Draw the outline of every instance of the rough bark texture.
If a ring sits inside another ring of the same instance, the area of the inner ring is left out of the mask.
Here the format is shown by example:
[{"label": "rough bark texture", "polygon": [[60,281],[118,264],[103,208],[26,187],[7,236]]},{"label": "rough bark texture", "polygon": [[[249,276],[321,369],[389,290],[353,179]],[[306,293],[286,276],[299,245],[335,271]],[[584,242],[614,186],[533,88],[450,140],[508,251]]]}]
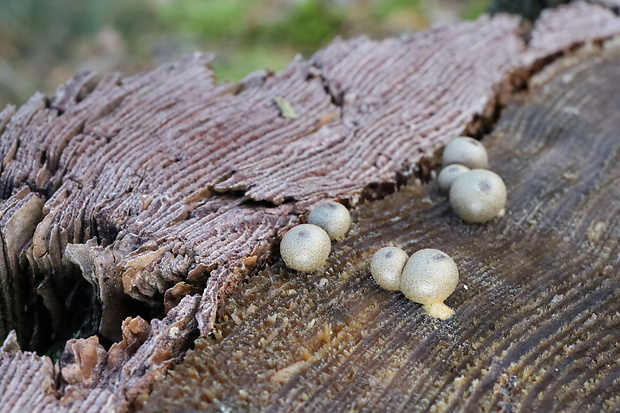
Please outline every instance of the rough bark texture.
[{"label": "rough bark texture", "polygon": [[[144,411],[180,411],[181,407],[206,411],[416,411],[595,412],[620,410],[620,302],[617,295],[620,290],[620,138],[620,42],[604,47],[590,47],[551,65],[531,81],[525,104],[515,103],[505,110],[492,134],[482,140],[489,149],[490,167],[505,179],[509,194],[506,216],[483,225],[467,225],[457,218],[434,181],[405,187],[384,199],[358,207],[354,215],[354,227],[344,241],[336,244],[328,263],[313,274],[296,273],[278,264],[262,272],[233,294],[220,310],[218,331],[213,339],[199,339],[196,348],[153,392]],[[426,317],[420,305],[407,300],[402,294],[381,289],[371,279],[367,265],[371,254],[389,243],[401,247],[410,254],[421,248],[439,248],[455,258],[461,275],[458,289],[447,301],[457,314],[445,322]]]},{"label": "rough bark texture", "polygon": [[[523,87],[533,72],[586,42],[604,40],[620,33],[620,18],[606,7],[579,3],[543,13],[532,32],[523,31],[517,18],[500,15],[450,27],[440,27],[405,39],[376,42],[364,38],[337,40],[307,61],[294,61],[282,74],[256,73],[238,85],[216,84],[207,66],[210,56],[198,55],[135,77],[83,74],[71,80],[50,98],[38,94],[17,111],[9,107],[0,114],[0,149],[3,159],[0,181],[0,229],[2,234],[0,335],[17,329],[17,342],[29,349],[48,350],[50,337],[61,342],[71,334],[88,335],[98,331],[103,339],[118,341],[106,352],[96,337],[69,340],[55,368],[48,359],[17,352],[13,338],[4,347],[13,351],[0,353],[0,366],[16,372],[10,385],[19,390],[41,383],[42,395],[30,404],[30,410],[99,411],[104,405],[119,411],[143,402],[150,388],[195,338],[197,327],[204,334],[212,331],[217,305],[241,280],[269,260],[282,232],[300,221],[311,205],[326,198],[338,199],[352,206],[386,195],[415,174],[426,175],[435,153],[452,137],[466,132],[480,136],[493,122],[512,92]],[[480,315],[498,301],[479,281]],[[289,101],[298,116],[290,119],[278,106],[276,97]],[[0,409],[11,410],[18,402],[3,393]],[[418,309],[403,302],[399,305],[414,319]],[[358,264],[374,244],[370,243],[357,253]],[[163,316],[148,323],[136,314]],[[358,287],[369,282],[355,276]],[[355,273],[352,262],[343,274]]]}]

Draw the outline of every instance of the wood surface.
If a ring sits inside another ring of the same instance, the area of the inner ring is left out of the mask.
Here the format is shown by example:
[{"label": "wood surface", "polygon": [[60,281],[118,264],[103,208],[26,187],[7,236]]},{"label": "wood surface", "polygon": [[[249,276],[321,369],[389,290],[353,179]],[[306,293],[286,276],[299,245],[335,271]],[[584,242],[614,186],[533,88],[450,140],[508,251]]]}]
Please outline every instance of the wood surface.
[{"label": "wood surface", "polygon": [[[376,304],[357,299],[334,307],[317,304],[333,318],[319,313],[320,343],[332,343],[332,336],[349,325],[347,313],[365,313],[342,346],[355,345],[348,339],[366,334],[365,321],[377,335],[390,319],[401,327],[416,319],[425,328],[406,330],[408,337],[439,345],[391,347],[395,352],[416,348],[417,356],[451,353],[478,400],[487,403],[488,385],[498,379],[493,357],[511,348],[500,332],[514,319],[490,322],[489,315],[515,317],[523,273],[511,271],[518,264],[563,287],[550,297],[540,284],[531,283],[528,294],[545,292],[548,301],[531,300],[532,314],[542,314],[555,295],[560,304],[581,294],[568,271],[555,279],[543,275],[574,255],[581,239],[551,236],[594,208],[582,198],[591,191],[602,204],[602,214],[612,214],[618,198],[606,198],[599,188],[614,188],[614,145],[602,132],[581,140],[578,131],[611,128],[613,116],[585,118],[588,127],[574,120],[564,142],[553,129],[569,125],[553,99],[576,99],[566,113],[581,113],[580,99],[602,98],[598,108],[614,113],[613,65],[616,48],[602,44],[620,33],[620,19],[611,7],[578,3],[544,12],[531,30],[514,17],[498,15],[449,27],[440,27],[406,38],[376,42],[365,38],[337,40],[308,60],[294,61],[283,73],[256,72],[237,85],[215,83],[207,65],[211,56],[197,55],[137,76],[81,74],[50,96],[37,95],[17,111],[10,106],[0,113],[0,151],[2,155],[0,226],[2,234],[0,333],[8,338],[0,357],[0,411],[19,411],[22,405],[33,411],[123,411],[142,406],[153,387],[199,335],[213,333],[221,347],[203,339],[195,345],[206,352],[205,370],[222,375],[208,354],[226,357],[235,340],[230,320],[251,306],[240,298],[223,301],[233,291],[241,294],[253,285],[265,290],[254,299],[278,301],[279,286],[263,284],[268,273],[309,292],[319,275],[294,275],[277,266],[255,278],[258,269],[277,260],[277,243],[284,230],[301,221],[312,205],[326,198],[339,200],[356,210],[356,227],[333,253],[334,267],[317,281],[338,298],[365,292]],[[435,333],[415,305],[376,289],[367,278],[364,261],[379,242],[370,217],[382,208],[398,222],[410,206],[431,221],[414,220],[399,242],[411,250],[424,230],[447,220],[463,233],[435,228],[448,253],[455,254],[470,289],[453,297],[458,317],[436,328],[451,328],[450,334]],[[451,137],[465,133],[480,137],[492,128],[492,164],[508,183],[515,209],[494,227],[464,227],[429,187],[406,186],[416,177],[428,178],[438,151]],[[339,355],[309,339],[308,358],[296,365],[295,347],[269,357],[274,366],[260,365],[262,358],[247,350],[257,369],[247,371],[249,379],[268,376],[268,382],[247,389],[247,405],[259,407],[257,393],[269,404],[278,393],[302,409],[321,405],[290,379],[321,365],[321,356]],[[590,155],[610,157],[606,164],[572,162],[591,177],[577,183],[596,185],[596,190],[567,191],[575,181],[535,178],[527,187],[519,174],[534,173],[548,145],[552,161],[570,147],[594,149],[598,138],[605,150]],[[469,396],[466,383],[455,387],[440,359],[395,357],[407,361],[394,375],[423,372],[443,383],[434,394],[430,380],[385,404],[405,408],[419,396],[427,401],[420,406],[467,406],[444,398],[452,389]],[[578,74],[587,80],[581,96],[570,79],[551,73],[530,96],[541,101],[526,123],[515,108],[504,129],[529,127],[553,132],[499,139],[505,104],[530,86],[532,76],[551,64],[559,74],[562,61],[582,68]],[[587,300],[572,309],[580,316],[597,297],[616,293],[612,255],[609,269],[596,260],[602,287],[586,282],[582,291]],[[214,388],[202,401],[237,403],[241,388],[221,386],[204,371],[193,374],[189,360],[179,371],[179,384],[194,375]],[[464,342],[481,322],[490,343],[470,376]],[[499,267],[489,254],[459,255],[455,235],[485,237],[488,247],[507,262]],[[531,248],[538,233],[551,234],[541,243],[566,249],[554,260],[511,251],[511,242]],[[360,397],[359,383],[334,397],[323,387],[334,411]],[[618,226],[611,215],[601,215],[604,222],[588,231],[608,241]],[[540,324],[552,340],[565,337],[536,317],[519,316],[525,332]],[[49,352],[75,334],[84,338],[68,340],[57,363],[17,348]],[[152,399],[175,401],[178,394],[177,384],[167,383]],[[501,145],[514,145],[530,156],[524,165],[512,162],[520,157]],[[278,98],[290,103],[298,117],[287,117],[277,105]],[[591,407],[615,400],[595,390]],[[314,326],[294,330],[299,337],[316,337]],[[380,386],[398,382],[370,375],[367,380]],[[532,206],[538,195],[557,209]],[[368,344],[369,353],[376,354],[388,341]],[[554,80],[560,87],[557,97],[544,91]],[[260,371],[282,370],[291,361],[295,367],[275,376]],[[299,293],[301,304],[323,302]],[[426,209],[401,199],[422,198]],[[503,236],[503,244],[488,241],[495,232]],[[611,329],[614,320],[601,316],[601,325]],[[221,301],[226,303],[215,326],[216,309]],[[561,208],[554,202],[564,196],[571,201]],[[613,390],[615,369],[605,379]],[[609,182],[598,175],[607,165]],[[489,369],[488,383],[476,383]],[[383,201],[376,201],[400,187],[400,191]],[[595,335],[597,346],[611,341]],[[315,320],[288,318],[295,323]],[[472,323],[457,323],[464,316]]]},{"label": "wood surface", "polygon": [[[529,90],[506,107],[492,133],[481,140],[489,150],[490,167],[505,179],[509,194],[506,215],[483,225],[466,224],[456,217],[435,181],[408,185],[382,200],[362,205],[353,213],[354,226],[344,241],[336,243],[327,265],[311,274],[297,273],[278,263],[242,285],[219,309],[217,331],[212,338],[200,339],[181,365],[154,389],[144,411],[181,411],[183,407],[203,411],[260,411],[279,412],[306,411],[421,411],[586,412],[619,411],[620,405],[620,158],[620,42],[602,47],[590,47],[548,66],[529,83]],[[380,289],[369,275],[368,262],[372,253],[389,244],[400,247],[410,254],[422,248],[439,248],[455,258],[460,274],[459,287],[446,303],[456,311],[455,316],[446,321],[434,320],[400,293]]]}]

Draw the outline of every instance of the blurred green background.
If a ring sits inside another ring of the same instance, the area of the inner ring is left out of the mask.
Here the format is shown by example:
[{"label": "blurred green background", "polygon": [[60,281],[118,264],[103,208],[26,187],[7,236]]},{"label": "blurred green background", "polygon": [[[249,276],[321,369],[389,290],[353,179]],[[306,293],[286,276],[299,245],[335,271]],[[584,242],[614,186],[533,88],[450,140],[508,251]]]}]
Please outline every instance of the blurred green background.
[{"label": "blurred green background", "polygon": [[0,0],[0,110],[8,103],[23,104],[36,90],[49,93],[80,70],[119,71],[128,74],[150,69],[195,51],[212,51],[218,55],[212,66],[219,80],[237,81],[251,71],[264,68],[280,71],[298,52],[307,57],[339,35],[347,38],[363,33],[375,39],[423,30],[434,23],[452,23],[459,20],[477,18],[488,6],[489,0],[174,0]]}]

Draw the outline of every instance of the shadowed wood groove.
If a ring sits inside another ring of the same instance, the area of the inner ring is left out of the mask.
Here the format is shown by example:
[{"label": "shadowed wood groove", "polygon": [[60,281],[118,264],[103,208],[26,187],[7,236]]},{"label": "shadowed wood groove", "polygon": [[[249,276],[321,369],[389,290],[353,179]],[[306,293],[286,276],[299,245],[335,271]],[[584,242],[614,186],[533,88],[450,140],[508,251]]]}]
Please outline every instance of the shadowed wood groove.
[{"label": "shadowed wood groove", "polygon": [[[527,412],[534,411],[616,411],[620,405],[620,275],[620,136],[620,47],[617,42],[602,49],[592,46],[553,64],[532,80],[529,93],[510,103],[492,133],[482,140],[489,150],[491,168],[503,178],[509,191],[506,216],[483,225],[466,225],[455,216],[434,181],[427,185],[411,184],[383,200],[363,204],[353,212],[354,224],[344,241],[335,243],[328,263],[313,274],[291,272],[278,263],[242,285],[219,310],[214,337],[199,340],[186,358],[153,392],[143,411],[242,410],[278,412],[299,411],[481,411]],[[367,265],[371,253],[391,243],[410,253],[422,248],[440,248],[456,260],[460,273],[459,287],[447,301],[457,314],[443,323],[425,316],[421,306],[407,300],[400,293],[382,290],[372,282]]]}]

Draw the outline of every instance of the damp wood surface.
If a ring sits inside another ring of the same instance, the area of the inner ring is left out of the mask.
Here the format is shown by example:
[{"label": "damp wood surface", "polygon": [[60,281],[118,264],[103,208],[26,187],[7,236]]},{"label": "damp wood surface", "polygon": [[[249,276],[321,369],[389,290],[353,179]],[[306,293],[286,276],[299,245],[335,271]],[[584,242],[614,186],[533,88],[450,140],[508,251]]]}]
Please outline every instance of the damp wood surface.
[{"label": "damp wood surface", "polygon": [[[219,309],[215,335],[200,340],[182,363],[154,390],[143,411],[325,411],[423,411],[586,412],[619,411],[620,403],[620,189],[620,49],[617,44],[603,52],[597,48],[548,67],[531,82],[530,91],[505,109],[492,134],[482,140],[489,151],[490,168],[504,178],[509,193],[505,216],[483,225],[467,225],[456,217],[435,182],[410,184],[383,200],[363,204],[353,212],[354,225],[344,241],[336,243],[326,266],[310,274],[287,270],[280,262],[258,274],[237,290]],[[410,254],[421,248],[439,248],[455,258],[461,277],[456,291],[446,302],[457,314],[445,322],[427,317],[419,304],[407,300],[401,293],[379,289],[368,272],[370,254],[387,245],[399,246]]]},{"label": "damp wood surface", "polygon": [[[220,348],[204,339],[195,346],[246,363],[244,346],[226,354],[234,340],[231,322],[250,322],[249,314],[267,297],[293,303],[297,294],[302,313],[317,314],[310,319],[279,318],[266,301],[262,304],[265,325],[253,334],[272,366],[246,376],[266,378],[266,388],[234,389],[217,385],[227,375],[216,363],[205,368],[217,376],[210,392],[200,395],[212,410],[236,391],[251,407],[271,404],[281,392],[296,403],[307,397],[296,378],[325,356],[354,362],[331,350],[339,333],[343,348],[351,350],[357,333],[368,350],[359,360],[385,357],[374,344],[367,344],[368,330],[350,330],[372,320],[384,320],[385,346],[396,325],[410,325],[379,309],[388,301],[429,330],[410,330],[411,337],[440,342],[439,347],[416,347],[417,356],[427,356],[426,351],[465,352],[460,326],[451,320],[452,335],[419,315],[419,309],[393,294],[377,291],[363,277],[363,264],[385,230],[403,221],[414,208],[431,219],[410,221],[410,235],[389,236],[410,250],[424,239],[422,235],[440,215],[460,229],[463,240],[502,229],[499,240],[524,243],[536,234],[555,234],[553,224],[565,230],[571,222],[540,220],[546,203],[526,212],[538,189],[545,200],[556,201],[582,177],[568,172],[562,185],[543,176],[525,184],[520,177],[504,176],[501,168],[527,173],[544,160],[546,141],[527,135],[528,164],[512,165],[499,137],[495,123],[507,102],[527,88],[532,77],[549,65],[565,62],[583,63],[615,53],[602,50],[620,34],[620,18],[615,7],[596,0],[545,11],[533,26],[523,25],[518,17],[498,14],[397,39],[337,39],[309,59],[294,60],[282,73],[256,72],[238,84],[216,83],[208,65],[212,57],[201,53],[138,75],[81,73],[48,96],[37,94],[21,108],[8,107],[0,112],[0,338],[5,339],[0,355],[0,411],[127,411],[143,406],[153,388],[183,356],[199,335],[222,338]],[[483,142],[497,146],[494,168],[522,194],[511,217],[528,217],[518,226],[507,217],[495,226],[465,227],[450,215],[444,199],[427,189],[403,185],[417,176],[427,177],[440,149],[455,136],[468,133],[481,139],[492,128],[495,132]],[[323,199],[335,199],[351,207],[358,221],[349,238],[335,247],[329,268],[318,280],[285,272],[278,263],[278,240],[291,226],[304,221],[310,207]],[[460,254],[447,228],[434,234],[466,269],[476,268],[468,295],[459,289],[450,303],[469,317],[471,330],[488,320],[480,314],[507,309],[519,294],[517,272],[509,280],[499,279],[495,258],[501,250],[506,262],[537,268],[535,259],[550,267],[566,260],[544,261],[534,249],[512,254],[498,244],[490,244],[485,261]],[[415,364],[429,376],[439,368],[424,359],[397,358],[408,371],[390,365],[384,376],[367,376],[372,383],[398,383],[389,377],[415,371]],[[270,343],[282,343],[291,327],[306,345],[279,359],[270,352]],[[557,206],[550,216],[589,217],[589,204],[570,198],[573,206]],[[588,235],[605,239],[615,227],[613,220],[588,224]],[[589,98],[605,99],[613,106],[614,89],[593,83]],[[567,239],[548,236],[550,249],[557,242],[565,258],[577,256]],[[422,383],[407,394],[428,394],[427,407],[444,401]],[[551,304],[564,308],[572,289],[567,280]],[[549,112],[549,126],[560,117],[588,114],[570,106],[564,111]],[[579,85],[567,76],[561,86],[565,100],[575,96]],[[575,169],[590,165],[593,176],[614,164],[579,163],[569,156]],[[310,300],[303,290],[341,300],[328,310],[322,299]],[[583,119],[602,129],[616,112],[608,108],[607,117]],[[153,401],[178,388],[169,380],[153,394]],[[478,373],[463,380],[482,380],[491,367],[480,360]],[[397,214],[390,205],[404,204],[404,196],[421,198]],[[359,396],[354,387],[342,391],[342,406]],[[485,351],[489,360],[511,347],[507,344]],[[343,300],[358,291],[378,301]],[[241,297],[250,287],[257,291],[254,305]],[[586,202],[587,187],[570,193]],[[369,226],[377,213],[393,216]],[[603,69],[593,64],[578,75],[587,80],[586,72]],[[467,307],[470,297],[480,298],[480,307]],[[318,377],[328,377],[334,366],[327,364]],[[609,267],[603,266],[601,279],[609,279]],[[601,201],[607,214],[615,204]],[[183,367],[169,374],[183,378]],[[273,264],[274,268],[257,276],[259,270]],[[571,130],[585,126],[574,119]],[[589,149],[599,141],[583,140]],[[497,294],[506,293],[507,306]],[[400,192],[379,202],[399,187]],[[350,383],[360,383],[352,372]],[[515,118],[515,127],[527,124]],[[218,326],[214,324],[221,303]]]}]

